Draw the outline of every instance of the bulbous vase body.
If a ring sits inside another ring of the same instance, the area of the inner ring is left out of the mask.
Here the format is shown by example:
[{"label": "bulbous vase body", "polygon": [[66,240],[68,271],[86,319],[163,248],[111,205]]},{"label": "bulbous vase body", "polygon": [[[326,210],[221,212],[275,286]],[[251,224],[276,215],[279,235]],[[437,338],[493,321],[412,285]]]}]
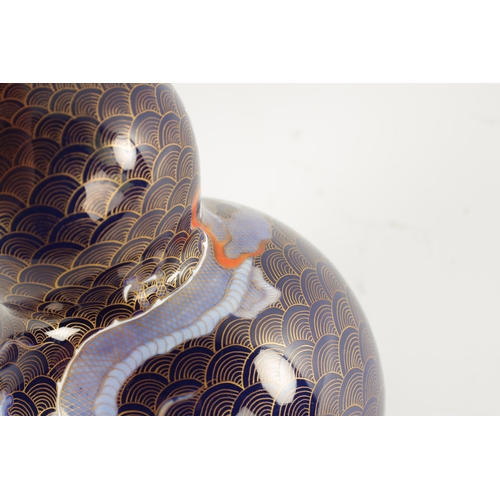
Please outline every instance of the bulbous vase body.
[{"label": "bulbous vase body", "polygon": [[198,152],[189,118],[173,86],[162,84],[1,84],[0,97],[0,415],[375,415],[383,413],[384,388],[379,358],[368,322],[347,283],[320,252],[288,227],[258,211],[233,203],[201,197]]}]

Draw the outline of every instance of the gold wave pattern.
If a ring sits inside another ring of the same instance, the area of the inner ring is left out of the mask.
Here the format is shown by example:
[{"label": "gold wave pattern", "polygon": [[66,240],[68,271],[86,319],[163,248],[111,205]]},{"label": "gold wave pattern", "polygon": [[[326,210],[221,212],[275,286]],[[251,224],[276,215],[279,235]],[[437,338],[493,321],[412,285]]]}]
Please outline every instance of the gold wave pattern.
[{"label": "gold wave pattern", "polygon": [[[0,89],[0,348],[0,386],[15,398],[9,414],[44,414],[55,407],[55,384],[75,349],[88,335],[118,319],[129,318],[141,309],[133,295],[125,301],[123,291],[125,281],[132,278],[147,279],[158,267],[171,277],[172,290],[181,285],[190,277],[201,256],[201,231],[191,231],[191,202],[199,186],[197,150],[188,117],[174,89],[170,85],[136,84],[1,84]],[[57,328],[70,328],[75,332],[68,341],[56,341],[45,334]],[[24,350],[11,343],[29,335],[33,345]],[[176,159],[163,162],[173,147],[177,152]],[[150,303],[158,298],[152,293]]]},{"label": "gold wave pattern", "polygon": [[[47,415],[55,412],[56,384],[72,356],[85,339],[117,320],[128,319],[187,282],[199,263],[204,235],[191,229],[191,206],[199,187],[199,159],[191,123],[175,90],[166,84],[0,84],[0,389],[13,397],[10,415]],[[265,280],[280,291],[280,298],[252,319],[230,316],[221,320],[212,335],[192,340],[166,354],[148,359],[124,384],[117,398],[120,415],[371,415],[383,413],[384,388],[377,350],[368,324],[354,295],[336,269],[304,239],[278,221],[269,219],[272,235],[262,255],[255,257],[254,264],[261,269]],[[230,220],[239,209],[229,203],[212,201],[216,217]],[[46,334],[57,328],[74,332],[65,340],[56,340]],[[123,294],[126,282],[132,285],[128,297]]]},{"label": "gold wave pattern", "polygon": [[[268,282],[282,291],[282,298],[251,320],[231,316],[220,321],[213,335],[191,341],[169,353],[149,360],[127,381],[118,401],[121,414],[134,415],[157,414],[162,408],[165,415],[377,415],[383,413],[384,389],[378,354],[367,322],[352,293],[334,267],[308,243],[281,224],[270,220],[273,226],[272,238],[258,262]],[[265,385],[260,372],[268,357],[278,357],[294,372],[295,384],[283,383],[275,389]],[[227,207],[216,214],[220,217],[231,217],[231,205],[218,203],[216,207]],[[148,376],[155,380],[155,393],[140,394],[146,389]],[[278,270],[287,271],[281,277]]]}]

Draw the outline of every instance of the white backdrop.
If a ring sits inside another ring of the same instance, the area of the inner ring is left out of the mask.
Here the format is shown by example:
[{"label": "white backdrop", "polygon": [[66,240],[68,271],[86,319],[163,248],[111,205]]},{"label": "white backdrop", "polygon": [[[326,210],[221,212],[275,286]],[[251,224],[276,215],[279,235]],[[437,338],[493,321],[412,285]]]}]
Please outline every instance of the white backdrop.
[{"label": "white backdrop", "polygon": [[386,388],[386,415],[500,415],[500,328],[495,314],[500,304],[500,243],[498,217],[500,212],[500,85],[234,84],[175,84],[191,116],[201,156],[202,194],[233,201],[261,210],[291,226],[321,250],[344,276],[356,294],[370,322],[381,356]]}]

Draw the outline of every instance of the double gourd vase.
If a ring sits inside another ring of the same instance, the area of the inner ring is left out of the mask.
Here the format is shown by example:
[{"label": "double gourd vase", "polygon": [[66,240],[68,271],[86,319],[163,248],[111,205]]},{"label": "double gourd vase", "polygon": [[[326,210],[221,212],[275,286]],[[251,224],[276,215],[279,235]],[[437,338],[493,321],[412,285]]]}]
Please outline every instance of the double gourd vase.
[{"label": "double gourd vase", "polygon": [[232,415],[236,416],[293,415],[381,415],[384,391],[379,358],[368,322],[348,285],[323,255],[287,226],[253,209],[201,196],[199,155],[189,117],[173,86],[165,84],[85,84],[0,84],[0,415],[160,415]]}]

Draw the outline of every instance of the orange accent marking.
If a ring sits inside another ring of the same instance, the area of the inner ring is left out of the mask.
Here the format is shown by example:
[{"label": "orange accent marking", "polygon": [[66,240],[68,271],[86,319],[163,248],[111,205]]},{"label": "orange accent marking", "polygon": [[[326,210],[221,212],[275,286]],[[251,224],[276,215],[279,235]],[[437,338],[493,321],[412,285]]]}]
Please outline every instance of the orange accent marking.
[{"label": "orange accent marking", "polygon": [[263,240],[260,244],[258,249],[253,252],[243,253],[239,256],[235,258],[227,257],[224,252],[225,246],[231,242],[231,236],[222,241],[218,240],[213,233],[210,228],[199,220],[197,216],[197,206],[200,193],[199,189],[194,196],[192,208],[192,228],[199,228],[203,230],[211,240],[214,248],[214,256],[218,263],[223,267],[231,269],[238,267],[240,265],[248,258],[260,255],[264,252],[266,245],[269,240]]}]

